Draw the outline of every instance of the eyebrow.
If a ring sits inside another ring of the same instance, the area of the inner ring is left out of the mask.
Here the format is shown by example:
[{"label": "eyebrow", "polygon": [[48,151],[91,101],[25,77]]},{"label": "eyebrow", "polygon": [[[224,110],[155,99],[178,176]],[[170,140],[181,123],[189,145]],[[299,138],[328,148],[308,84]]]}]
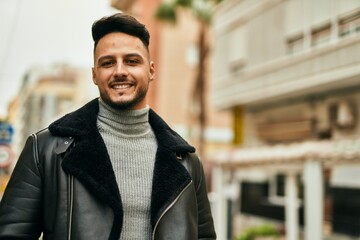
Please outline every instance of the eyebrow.
[{"label": "eyebrow", "polygon": [[[135,53],[128,53],[130,54],[125,54],[125,58],[128,57],[138,57],[142,59],[144,59],[144,58],[141,54]],[[110,59],[115,58],[114,55],[103,55],[105,56],[101,56],[97,61],[98,62],[100,62],[106,59]]]},{"label": "eyebrow", "polygon": [[125,57],[140,57],[141,59],[145,59],[144,58],[141,54],[135,53],[129,53],[131,54],[126,54]]},{"label": "eyebrow", "polygon": [[104,55],[106,56],[102,56],[96,61],[99,62],[100,62],[106,59],[110,59],[115,57],[111,55]]}]

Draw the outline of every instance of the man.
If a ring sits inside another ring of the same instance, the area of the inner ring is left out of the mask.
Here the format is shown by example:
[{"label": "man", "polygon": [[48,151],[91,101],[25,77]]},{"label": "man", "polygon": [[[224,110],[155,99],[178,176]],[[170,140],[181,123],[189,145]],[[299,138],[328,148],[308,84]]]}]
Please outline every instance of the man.
[{"label": "man", "polygon": [[94,41],[94,66],[92,70],[94,84],[99,88],[100,98],[93,100],[78,110],[66,115],[53,123],[47,128],[29,137],[12,175],[0,206],[0,239],[38,239],[41,233],[45,239],[168,239],[184,240],[216,238],[206,188],[202,165],[191,146],[177,134],[157,115],[147,105],[146,96],[149,85],[155,75],[155,68],[149,54],[149,34],[146,27],[130,16],[118,13],[95,22],[91,28]]}]

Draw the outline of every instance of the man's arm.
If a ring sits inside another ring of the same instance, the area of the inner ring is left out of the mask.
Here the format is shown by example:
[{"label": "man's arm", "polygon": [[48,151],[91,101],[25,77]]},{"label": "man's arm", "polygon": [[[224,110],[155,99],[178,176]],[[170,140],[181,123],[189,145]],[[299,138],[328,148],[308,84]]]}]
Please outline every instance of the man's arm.
[{"label": "man's arm", "polygon": [[42,212],[41,208],[42,204],[42,181],[38,166],[38,154],[34,137],[29,137],[21,154],[10,179],[0,204],[0,239],[38,239],[41,233],[42,219]]},{"label": "man's arm", "polygon": [[[197,200],[198,210],[198,239],[205,240],[211,240],[216,239],[216,235],[214,225],[210,204],[209,202],[207,189],[205,176],[202,164],[196,154],[191,154],[196,156],[196,161],[198,165],[196,166],[196,177],[193,176],[193,179],[197,182],[195,183]],[[192,175],[195,174],[193,171]]]}]

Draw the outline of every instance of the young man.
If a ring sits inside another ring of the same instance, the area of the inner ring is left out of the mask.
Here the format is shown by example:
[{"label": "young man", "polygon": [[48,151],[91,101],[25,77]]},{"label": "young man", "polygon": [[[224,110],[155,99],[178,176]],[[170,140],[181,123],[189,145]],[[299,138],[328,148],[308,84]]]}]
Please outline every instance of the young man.
[{"label": "young man", "polygon": [[118,13],[95,22],[91,28],[94,41],[94,53],[93,82],[99,88],[100,97],[91,101],[78,110],[66,115],[53,123],[47,128],[29,137],[19,158],[0,205],[0,239],[37,239],[42,234],[45,239],[74,239],[78,240],[101,239],[174,239],[179,240],[216,239],[206,188],[202,165],[195,153],[195,149],[171,129],[146,103],[146,93],[155,74],[154,64],[150,59],[148,47],[149,43],[149,34],[146,27],[130,16]]}]

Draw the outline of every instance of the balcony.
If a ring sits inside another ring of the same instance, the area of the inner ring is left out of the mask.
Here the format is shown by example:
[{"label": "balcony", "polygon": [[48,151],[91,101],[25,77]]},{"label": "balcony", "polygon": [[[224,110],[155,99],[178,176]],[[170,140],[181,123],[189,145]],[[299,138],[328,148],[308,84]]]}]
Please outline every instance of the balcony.
[{"label": "balcony", "polygon": [[253,67],[245,67],[241,70],[228,75],[222,78],[214,79],[214,91],[212,97],[213,104],[220,109],[224,109],[239,105],[261,104],[273,101],[279,101],[294,98],[314,95],[329,91],[335,91],[338,89],[360,86],[360,36],[356,36],[351,38],[341,39],[337,42],[331,43],[327,45],[304,52],[282,58],[260,65]]}]

